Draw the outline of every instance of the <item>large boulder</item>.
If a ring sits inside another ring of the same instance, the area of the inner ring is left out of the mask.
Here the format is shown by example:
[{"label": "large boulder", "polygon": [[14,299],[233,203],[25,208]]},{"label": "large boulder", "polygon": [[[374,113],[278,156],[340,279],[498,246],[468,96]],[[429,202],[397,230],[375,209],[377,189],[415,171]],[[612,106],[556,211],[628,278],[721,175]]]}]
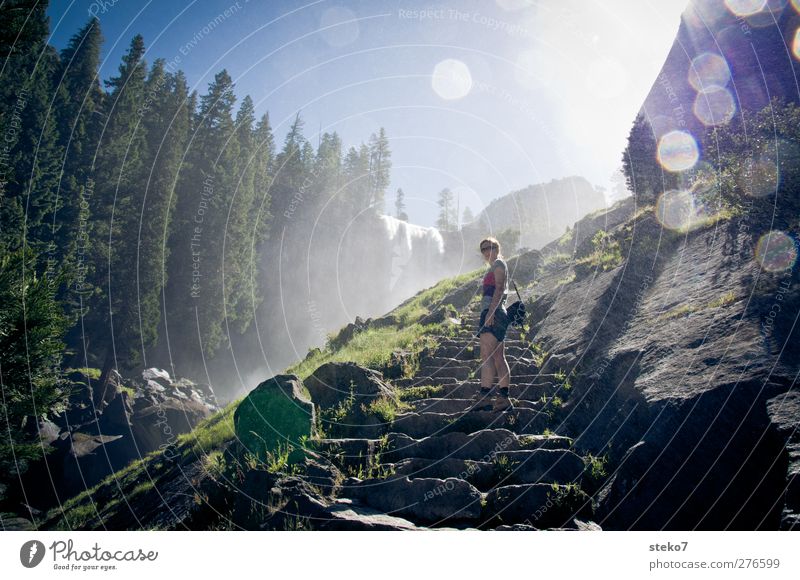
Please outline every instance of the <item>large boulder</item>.
[{"label": "large boulder", "polygon": [[[351,362],[323,364],[305,382],[313,402],[319,407],[323,430],[330,436],[343,437],[360,437],[375,438],[385,432],[391,422],[391,410],[398,407],[398,399],[392,387],[381,379],[380,373]],[[385,412],[377,408],[378,404]]]},{"label": "large boulder", "polygon": [[315,420],[315,411],[313,405],[304,392],[301,380],[295,375],[277,375],[263,382],[250,392],[234,411],[234,425],[236,434],[241,444],[249,451],[261,459],[266,460],[269,454],[273,454],[290,446],[295,449],[289,458],[293,460],[300,457],[299,451],[303,444],[302,438],[311,436]]}]

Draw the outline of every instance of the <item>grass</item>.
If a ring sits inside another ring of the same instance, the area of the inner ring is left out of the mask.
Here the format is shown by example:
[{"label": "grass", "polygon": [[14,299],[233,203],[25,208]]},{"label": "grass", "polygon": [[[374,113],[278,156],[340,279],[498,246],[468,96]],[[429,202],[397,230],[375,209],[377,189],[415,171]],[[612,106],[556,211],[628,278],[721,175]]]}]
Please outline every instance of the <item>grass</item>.
[{"label": "grass", "polygon": [[428,314],[431,306],[441,301],[446,295],[462,286],[466,283],[479,276],[484,271],[484,267],[441,281],[432,287],[421,292],[391,311],[388,315],[394,315],[401,326],[416,323],[424,316]]},{"label": "grass", "polygon": [[555,285],[556,288],[570,283],[574,281],[576,279],[576,275],[573,271],[570,274],[558,280]]},{"label": "grass", "polygon": [[391,326],[382,328],[369,328],[357,334],[345,345],[334,353],[326,349],[314,353],[311,357],[288,368],[284,372],[298,375],[304,381],[320,366],[329,362],[344,362],[351,361],[363,366],[373,368],[379,368],[388,363],[392,353],[397,350],[409,350],[416,353],[425,346],[435,346],[435,341],[434,337],[425,336],[426,327],[416,323],[405,327],[397,328]]},{"label": "grass", "polygon": [[564,253],[553,253],[548,255],[543,259],[542,264],[543,267],[549,266],[555,264],[566,263],[571,259],[571,255]]},{"label": "grass", "polygon": [[612,235],[602,229],[596,233],[592,239],[593,251],[588,255],[576,260],[576,264],[589,266],[607,271],[618,267],[623,261],[621,246],[618,240],[614,239]]},{"label": "grass", "polygon": [[365,412],[376,415],[382,422],[387,423],[394,421],[398,412],[402,412],[410,409],[410,405],[403,401],[396,400],[387,396],[381,396],[371,401],[364,409]]},{"label": "grass", "polygon": [[239,399],[230,403],[222,410],[200,422],[192,431],[179,435],[176,440],[178,445],[185,447],[184,454],[193,453],[199,455],[209,453],[218,448],[224,443],[235,438],[233,419],[234,411],[243,399]]},{"label": "grass", "polygon": [[65,374],[70,374],[76,372],[84,375],[92,380],[99,380],[101,375],[101,370],[96,368],[83,367],[81,368],[69,368],[65,370]]},{"label": "grass", "polygon": [[665,313],[659,315],[658,320],[668,320],[681,317],[708,309],[719,308],[726,307],[736,302],[737,296],[732,290],[703,305],[697,304],[685,304],[677,307]]},{"label": "grass", "polygon": [[442,393],[444,389],[444,385],[432,386],[434,385],[425,385],[423,386],[408,387],[399,390],[398,395],[401,401],[411,400],[415,400],[431,398]]},{"label": "grass", "polygon": [[583,459],[586,466],[585,471],[590,478],[597,480],[604,478],[607,474],[606,469],[606,465],[608,461],[608,456],[600,456],[600,457],[589,454]]}]

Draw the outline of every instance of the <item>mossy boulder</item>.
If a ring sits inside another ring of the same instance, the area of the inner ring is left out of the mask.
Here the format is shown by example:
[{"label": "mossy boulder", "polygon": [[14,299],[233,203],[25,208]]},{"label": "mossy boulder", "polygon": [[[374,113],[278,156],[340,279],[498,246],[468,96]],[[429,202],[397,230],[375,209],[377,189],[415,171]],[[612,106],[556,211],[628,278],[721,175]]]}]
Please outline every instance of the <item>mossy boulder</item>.
[{"label": "mossy boulder", "polygon": [[269,453],[273,454],[290,446],[294,448],[290,456],[290,461],[299,460],[303,455],[301,450],[304,439],[311,436],[315,418],[313,405],[304,392],[302,381],[295,375],[277,375],[258,385],[239,405],[234,413],[234,424],[236,436],[244,448],[262,460],[266,460]]}]

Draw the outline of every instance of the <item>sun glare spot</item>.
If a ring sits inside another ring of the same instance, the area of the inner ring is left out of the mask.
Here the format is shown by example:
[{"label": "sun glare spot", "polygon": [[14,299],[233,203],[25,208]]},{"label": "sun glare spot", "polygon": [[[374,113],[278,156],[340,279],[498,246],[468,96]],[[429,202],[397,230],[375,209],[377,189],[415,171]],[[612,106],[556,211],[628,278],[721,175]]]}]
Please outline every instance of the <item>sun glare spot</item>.
[{"label": "sun glare spot", "polygon": [[727,89],[719,87],[714,87],[704,91],[698,92],[693,107],[693,112],[698,119],[707,126],[711,126],[724,124],[731,120],[736,112],[736,106],[732,95]]},{"label": "sun glare spot", "polygon": [[435,66],[432,77],[432,86],[437,95],[446,100],[453,100],[462,98],[470,92],[473,83],[471,74],[466,64],[461,61],[454,59],[447,59],[440,62]]},{"label": "sun glare spot", "polygon": [[795,240],[787,234],[781,231],[773,230],[763,235],[759,240],[756,247],[755,254],[756,259],[763,269],[769,272],[778,272],[783,271],[791,267],[795,264],[798,252]]},{"label": "sun glare spot", "polygon": [[684,171],[693,167],[697,162],[699,158],[699,151],[697,143],[690,133],[683,131],[671,131],[659,139],[657,157],[659,162],[664,169],[673,172],[677,172]]},{"label": "sun glare spot", "polygon": [[689,69],[688,79],[693,88],[697,91],[707,90],[714,87],[724,88],[728,83],[731,77],[730,69],[725,59],[718,54],[706,52],[694,58]]}]

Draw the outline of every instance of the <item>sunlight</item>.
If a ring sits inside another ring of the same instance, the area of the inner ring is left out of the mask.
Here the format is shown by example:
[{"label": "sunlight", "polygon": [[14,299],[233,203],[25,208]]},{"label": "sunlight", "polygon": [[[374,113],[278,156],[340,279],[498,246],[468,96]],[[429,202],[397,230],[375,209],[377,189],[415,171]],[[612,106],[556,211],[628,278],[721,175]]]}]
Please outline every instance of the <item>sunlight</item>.
[{"label": "sunlight", "polygon": [[432,77],[432,86],[437,95],[446,100],[453,100],[462,98],[470,92],[473,83],[471,74],[466,64],[460,60],[452,59],[445,59],[437,64],[434,69]]},{"label": "sunlight", "polygon": [[658,160],[662,167],[667,170],[673,172],[684,171],[693,167],[699,159],[699,151],[698,146],[693,136],[689,132],[677,130],[665,134],[659,141],[657,154]]}]

